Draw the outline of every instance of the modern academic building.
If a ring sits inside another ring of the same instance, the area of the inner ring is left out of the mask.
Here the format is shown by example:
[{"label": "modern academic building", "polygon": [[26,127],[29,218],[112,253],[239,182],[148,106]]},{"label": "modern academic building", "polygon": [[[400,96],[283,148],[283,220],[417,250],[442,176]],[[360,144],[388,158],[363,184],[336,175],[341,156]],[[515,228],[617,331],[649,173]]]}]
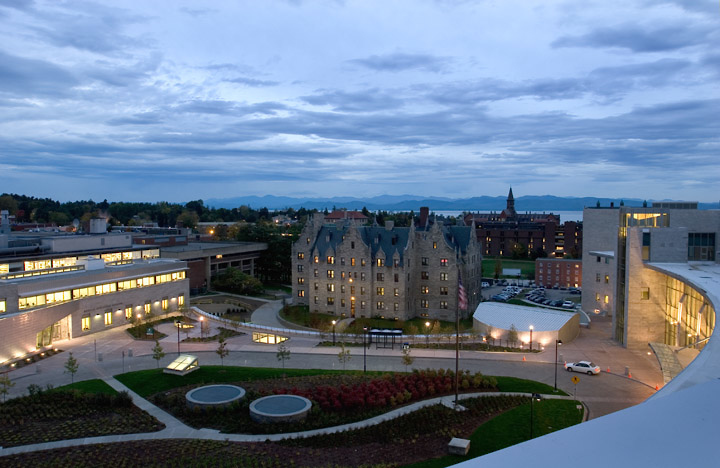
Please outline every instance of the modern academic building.
[{"label": "modern academic building", "polygon": [[[720,210],[697,210],[697,203],[663,202],[650,207],[632,208],[620,206],[585,208],[583,218],[585,233],[583,259],[583,309],[613,316],[614,338],[628,347],[655,351],[667,383],[650,398],[641,404],[459,464],[460,467],[509,466],[595,467],[620,466],[717,466],[717,427],[720,410],[720,339],[715,333],[715,312],[720,304],[720,263],[715,242],[720,232]],[[677,353],[692,349],[697,352],[697,356],[678,373],[668,372]]]},{"label": "modern academic building", "polygon": [[24,272],[0,274],[0,365],[10,363],[27,355],[51,346],[59,341],[71,339],[119,326],[127,325],[134,317],[142,318],[174,311],[186,304],[189,296],[189,283],[186,277],[187,265],[183,261],[161,259],[135,260],[107,263],[103,259],[91,256],[78,260],[74,265]]}]

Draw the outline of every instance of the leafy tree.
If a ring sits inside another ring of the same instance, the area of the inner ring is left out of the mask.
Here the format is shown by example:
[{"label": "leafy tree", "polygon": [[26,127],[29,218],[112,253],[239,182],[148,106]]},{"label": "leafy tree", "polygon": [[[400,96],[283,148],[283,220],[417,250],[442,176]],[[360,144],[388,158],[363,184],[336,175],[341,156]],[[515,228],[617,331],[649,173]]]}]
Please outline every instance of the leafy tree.
[{"label": "leafy tree", "polygon": [[410,354],[411,351],[409,347],[405,348],[403,348],[402,353],[402,361],[406,368],[406,373],[407,371],[408,366],[412,365],[414,361],[414,356],[413,358]]},{"label": "leafy tree", "polygon": [[195,211],[185,210],[177,217],[177,223],[182,223],[183,227],[194,229],[197,227],[199,221],[199,217]]},{"label": "leafy tree", "polygon": [[15,382],[12,382],[6,371],[0,379],[0,392],[3,396],[3,402],[5,402],[10,389],[15,386]]},{"label": "leafy tree", "polygon": [[156,361],[158,369],[159,367],[159,361],[166,355],[161,345],[160,345],[158,340],[155,340],[155,345],[152,349],[152,356]]},{"label": "leafy tree", "polygon": [[341,343],[341,350],[338,354],[338,359],[341,364],[342,364],[343,368],[344,371],[346,367],[346,363],[350,361],[351,359],[351,353],[349,349],[346,349],[344,343]]},{"label": "leafy tree", "polygon": [[507,338],[508,342],[512,343],[513,348],[514,347],[518,340],[518,333],[517,329],[514,324],[511,324],[511,326],[507,334]]},{"label": "leafy tree", "polygon": [[515,243],[513,244],[512,253],[512,258],[515,259],[525,259],[528,257],[528,253],[527,248],[524,244],[520,243]]},{"label": "leafy tree", "polygon": [[221,359],[221,365],[225,366],[224,365],[224,358],[228,356],[230,351],[226,348],[226,341],[221,335],[218,339],[219,346],[215,352],[218,354]]},{"label": "leafy tree", "polygon": [[72,352],[69,352],[68,358],[64,365],[65,370],[64,373],[71,373],[71,384],[74,384],[74,376],[77,372],[79,368],[78,360],[74,358]]},{"label": "leafy tree", "polygon": [[291,352],[290,351],[285,345],[284,343],[280,343],[278,346],[278,350],[276,354],[277,359],[282,362],[282,366],[284,370],[285,367],[285,361],[290,359]]},{"label": "leafy tree", "polygon": [[5,193],[4,195],[0,196],[0,210],[8,210],[10,215],[15,215],[18,209],[18,204],[14,197]]},{"label": "leafy tree", "polygon": [[502,273],[502,260],[499,256],[495,259],[494,268],[494,277],[497,281],[499,278]]},{"label": "leafy tree", "polygon": [[262,283],[257,279],[235,268],[230,267],[212,280],[212,286],[214,289],[240,295],[251,294],[260,294],[264,289]]}]

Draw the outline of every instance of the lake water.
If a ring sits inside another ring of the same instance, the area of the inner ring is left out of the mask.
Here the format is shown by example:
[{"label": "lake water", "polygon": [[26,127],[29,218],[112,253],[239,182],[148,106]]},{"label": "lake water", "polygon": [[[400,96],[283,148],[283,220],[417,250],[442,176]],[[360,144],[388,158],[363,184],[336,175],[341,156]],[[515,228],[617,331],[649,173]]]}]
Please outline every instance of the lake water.
[{"label": "lake water", "polygon": [[[582,221],[583,213],[582,211],[539,211],[537,212],[531,212],[541,214],[546,213],[550,213],[555,214],[560,216],[561,222],[570,221]],[[465,211],[459,210],[461,211],[433,211],[432,213],[439,215],[456,217],[462,215]],[[475,210],[474,212],[488,212],[488,210]],[[498,214],[501,210],[497,210]],[[517,212],[521,214],[525,212]]]}]

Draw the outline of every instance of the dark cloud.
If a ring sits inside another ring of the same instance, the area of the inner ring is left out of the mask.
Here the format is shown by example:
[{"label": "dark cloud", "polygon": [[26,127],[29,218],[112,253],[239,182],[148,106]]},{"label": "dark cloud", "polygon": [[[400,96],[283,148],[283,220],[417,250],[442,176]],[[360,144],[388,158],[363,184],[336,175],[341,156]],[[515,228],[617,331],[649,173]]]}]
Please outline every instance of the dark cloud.
[{"label": "dark cloud", "polygon": [[357,92],[331,91],[326,91],[319,94],[308,96],[302,96],[300,99],[312,105],[326,105],[331,106],[334,110],[344,112],[370,112],[400,108],[403,104],[403,100],[396,97],[393,93],[376,89],[370,89]]},{"label": "dark cloud", "polygon": [[366,58],[350,60],[347,62],[357,65],[376,71],[397,72],[412,70],[417,70],[438,73],[445,72],[451,63],[451,59],[447,57],[441,57],[425,54],[416,54],[394,53],[383,55],[373,55]]},{"label": "dark cloud", "polygon": [[47,61],[23,58],[18,56],[8,54],[0,49],[0,95],[5,94],[20,96],[52,96],[61,97],[69,94],[72,87],[79,84],[78,79],[65,69]]},{"label": "dark cloud", "polygon": [[624,24],[610,27],[600,27],[586,34],[575,36],[563,36],[552,42],[551,46],[556,48],[561,47],[621,48],[628,49],[634,52],[659,52],[675,50],[706,43],[710,29],[693,25],[681,25],[644,27],[637,24]]},{"label": "dark cloud", "polygon": [[109,120],[105,122],[108,125],[114,126],[127,125],[152,125],[162,123],[163,119],[156,113],[150,113],[146,113],[136,114],[131,116],[115,118]]},{"label": "dark cloud", "polygon": [[277,86],[280,82],[265,80],[261,80],[252,78],[242,77],[238,77],[230,79],[225,79],[222,81],[239,84],[252,87],[260,87]]}]

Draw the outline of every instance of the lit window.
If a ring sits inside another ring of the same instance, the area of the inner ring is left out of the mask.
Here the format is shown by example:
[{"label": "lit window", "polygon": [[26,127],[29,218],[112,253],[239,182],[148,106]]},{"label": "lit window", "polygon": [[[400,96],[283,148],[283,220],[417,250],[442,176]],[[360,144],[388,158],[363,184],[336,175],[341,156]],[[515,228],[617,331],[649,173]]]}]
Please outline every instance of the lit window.
[{"label": "lit window", "polygon": [[600,300],[600,293],[596,293],[596,297],[595,298],[598,303]]},{"label": "lit window", "polygon": [[[125,314],[126,320],[131,320],[133,316],[132,310],[132,306],[126,306],[125,309]],[[179,296],[182,297],[184,296]]]},{"label": "lit window", "polygon": [[379,310],[383,310],[384,308],[384,302],[382,301],[378,301],[376,304],[376,309]]},{"label": "lit window", "polygon": [[108,311],[104,313],[104,322],[105,326],[109,326],[112,325],[112,312]]},{"label": "lit window", "polygon": [[327,305],[334,305],[334,297],[328,297],[327,300]]},{"label": "lit window", "polygon": [[384,259],[380,258],[378,258],[377,261],[377,266],[379,267],[383,267],[384,265]]},{"label": "lit window", "polygon": [[440,262],[441,262],[441,266],[446,267],[448,264],[448,259],[446,258],[442,258]]},{"label": "lit window", "polygon": [[443,309],[447,309],[448,307],[448,302],[446,301],[441,301],[440,304],[440,308]]},{"label": "lit window", "polygon": [[437,249],[437,242],[433,242],[433,249]]},{"label": "lit window", "polygon": [[355,258],[353,257],[351,257],[350,262],[351,266],[355,266]]},{"label": "lit window", "polygon": [[298,284],[300,285],[304,284],[305,280],[304,282],[304,278],[300,277],[298,279]]},{"label": "lit window", "polygon": [[448,273],[440,273],[440,280],[443,281],[447,281],[448,279]]},{"label": "lit window", "polygon": [[316,269],[314,271],[314,277],[318,277],[319,275],[319,271],[320,270]]},{"label": "lit window", "polygon": [[609,284],[609,275],[605,275],[605,283],[608,284]]},{"label": "lit window", "polygon": [[178,295],[178,304],[179,306],[183,306],[185,303],[185,299],[184,295],[180,295],[179,297]]},{"label": "lit window", "polygon": [[427,300],[421,300],[421,307],[424,308],[429,308],[429,301]]},{"label": "lit window", "polygon": [[365,259],[361,259],[361,266],[366,266],[366,261]]},{"label": "lit window", "polygon": [[334,292],[335,290],[334,285],[333,283],[329,283],[328,285],[327,283],[327,291],[330,292]]},{"label": "lit window", "polygon": [[428,294],[429,292],[429,287],[427,286],[422,286],[421,289],[421,293],[424,294]]},{"label": "lit window", "polygon": [[161,304],[162,309],[166,311],[168,310],[168,308],[169,302],[167,298],[163,298]]},{"label": "lit window", "polygon": [[297,256],[300,260],[304,259],[304,253],[300,252],[300,254],[299,252]]},{"label": "lit window", "polygon": [[379,295],[384,295],[384,289],[383,287],[379,287],[377,288],[376,289],[376,294]]},{"label": "lit window", "polygon": [[366,301],[361,301],[360,306],[361,309],[365,309],[366,307]]},{"label": "lit window", "polygon": [[319,297],[318,296],[314,296],[314,303],[317,304],[318,304],[319,300]]},{"label": "lit window", "polygon": [[641,299],[644,300],[649,300],[650,296],[650,291],[648,287],[644,287],[641,291]]},{"label": "lit window", "polygon": [[144,312],[147,314],[151,313],[151,304],[150,302],[146,302],[144,305]]},{"label": "lit window", "polygon": [[319,256],[314,256],[314,263],[319,263]]},{"label": "lit window", "polygon": [[448,287],[441,287],[440,290],[440,295],[448,295]]},{"label": "lit window", "polygon": [[394,303],[394,311],[398,311],[399,309],[399,305],[398,303]]},{"label": "lit window", "polygon": [[397,297],[399,296],[399,288],[394,288],[394,296]]},{"label": "lit window", "polygon": [[305,297],[305,291],[303,290],[299,290],[298,293],[298,297]]},{"label": "lit window", "polygon": [[328,256],[327,259],[327,264],[334,264],[334,257],[332,256]]},{"label": "lit window", "polygon": [[83,331],[86,331],[91,329],[91,320],[89,316],[83,316],[81,320],[81,326]]},{"label": "lit window", "polygon": [[429,278],[429,273],[426,271],[422,271],[421,274],[421,279],[426,280],[430,279]]},{"label": "lit window", "polygon": [[331,278],[330,279],[334,278],[334,270],[327,270],[327,278]]},{"label": "lit window", "polygon": [[609,295],[605,295],[604,298],[604,303],[607,304],[609,303]]}]

